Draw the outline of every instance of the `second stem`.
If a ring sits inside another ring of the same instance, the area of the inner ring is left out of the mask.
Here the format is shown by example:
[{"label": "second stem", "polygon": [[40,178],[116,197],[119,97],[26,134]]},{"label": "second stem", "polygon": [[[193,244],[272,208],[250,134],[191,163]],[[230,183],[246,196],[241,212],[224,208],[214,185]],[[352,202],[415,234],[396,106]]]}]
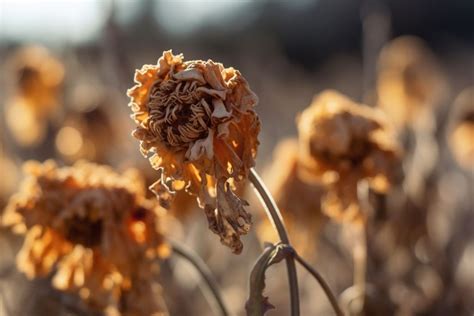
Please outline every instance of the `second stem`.
[{"label": "second stem", "polygon": [[[249,179],[258,193],[260,199],[265,207],[266,213],[276,230],[282,243],[290,245],[289,239],[284,224],[282,216],[274,200],[266,187],[254,168],[251,168],[249,174]],[[299,307],[299,294],[297,274],[295,260],[292,256],[285,259],[286,261],[290,291],[291,313],[292,316],[299,316],[300,312]]]}]

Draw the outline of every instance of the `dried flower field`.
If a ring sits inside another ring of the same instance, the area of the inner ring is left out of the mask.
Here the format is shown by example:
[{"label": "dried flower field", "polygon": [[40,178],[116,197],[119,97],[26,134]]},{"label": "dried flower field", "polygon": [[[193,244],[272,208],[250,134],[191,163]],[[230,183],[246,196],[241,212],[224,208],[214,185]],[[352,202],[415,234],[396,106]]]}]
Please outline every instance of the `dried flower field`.
[{"label": "dried flower field", "polygon": [[[196,9],[187,19],[179,1],[129,1],[136,10],[134,18],[124,24],[120,19],[125,1],[93,2],[104,15],[97,34],[80,43],[40,35],[8,37],[11,19],[1,25],[7,40],[0,43],[0,316],[91,315],[95,316],[222,315],[284,315],[409,316],[474,315],[474,83],[473,70],[474,39],[463,23],[474,7],[466,2],[429,11],[434,17],[425,24],[407,22],[422,10],[404,0],[397,4],[392,1],[321,1],[243,3],[231,0],[220,9],[217,1],[182,1]],[[0,10],[23,9],[18,18],[34,34],[26,1],[24,5],[6,1]],[[191,16],[213,11],[216,16],[196,27]],[[58,1],[48,0],[42,12],[67,10]],[[57,17],[51,19],[67,31],[77,31]],[[187,31],[173,31],[170,15]],[[458,23],[445,23],[456,11]],[[326,22],[324,16],[339,17]]]}]

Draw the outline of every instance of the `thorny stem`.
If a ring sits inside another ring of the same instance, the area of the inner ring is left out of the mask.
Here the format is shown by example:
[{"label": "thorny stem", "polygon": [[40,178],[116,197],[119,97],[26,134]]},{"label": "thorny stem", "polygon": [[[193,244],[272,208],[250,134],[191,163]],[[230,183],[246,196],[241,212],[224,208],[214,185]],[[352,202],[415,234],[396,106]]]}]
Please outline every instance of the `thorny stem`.
[{"label": "thorny stem", "polygon": [[[249,179],[258,193],[260,200],[265,207],[266,213],[277,232],[282,243],[290,245],[289,239],[284,224],[282,216],[274,200],[266,187],[254,168],[251,168],[249,174]],[[299,294],[298,283],[295,260],[292,256],[285,258],[286,262],[289,282],[290,291],[291,313],[292,316],[299,316],[300,313],[299,308]]]},{"label": "thorny stem", "polygon": [[318,282],[321,286],[329,300],[337,316],[344,316],[344,314],[340,308],[338,304],[337,299],[333,293],[332,292],[329,286],[317,270],[312,267],[301,257],[295,252],[294,251],[294,256],[297,262],[299,262]]},{"label": "thorny stem", "polygon": [[[214,279],[211,272],[208,267],[202,259],[190,249],[189,249],[180,243],[171,239],[170,242],[173,252],[180,256],[186,260],[194,266],[206,284],[210,293],[208,294],[212,294],[215,304],[211,304],[211,305],[215,311],[216,315],[226,316],[230,315],[221,295],[217,283]],[[207,299],[208,295],[205,295]]]}]

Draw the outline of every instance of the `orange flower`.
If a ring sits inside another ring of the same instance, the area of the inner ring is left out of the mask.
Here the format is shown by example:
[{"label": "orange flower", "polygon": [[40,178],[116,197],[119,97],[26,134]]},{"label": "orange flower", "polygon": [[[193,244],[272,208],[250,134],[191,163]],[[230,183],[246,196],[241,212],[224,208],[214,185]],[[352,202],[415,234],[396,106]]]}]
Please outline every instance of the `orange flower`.
[{"label": "orange flower", "polygon": [[454,112],[450,120],[448,131],[448,143],[455,158],[459,165],[466,170],[473,172],[474,150],[474,87],[470,87],[461,92],[454,102],[453,109]]},{"label": "orange flower", "polygon": [[13,80],[10,83],[9,96],[6,102],[6,123],[13,136],[19,145],[24,146],[36,145],[42,141],[46,133],[46,122],[53,115],[59,104],[59,93],[64,77],[64,68],[61,62],[52,56],[45,48],[37,46],[27,46],[17,51],[7,62],[7,68]]},{"label": "orange flower", "polygon": [[302,175],[307,181],[322,181],[329,184],[331,188],[325,198],[325,211],[335,218],[352,218],[358,214],[357,183],[362,180],[367,180],[373,189],[385,192],[396,179],[400,171],[400,154],[394,135],[380,111],[355,103],[346,97],[334,91],[328,90],[316,96],[310,106],[301,115],[298,121],[301,153]]},{"label": "orange flower", "polygon": [[[121,299],[123,291],[131,291],[135,285],[150,278],[153,268],[153,259],[166,255],[168,249],[159,228],[162,210],[152,202],[144,198],[144,186],[137,174],[131,170],[120,176],[107,167],[79,161],[72,167],[58,168],[54,162],[49,161],[43,164],[30,162],[25,165],[25,170],[29,176],[23,183],[20,192],[12,197],[2,220],[2,225],[13,226],[17,231],[26,232],[26,237],[22,248],[17,257],[17,267],[30,278],[45,276],[54,270],[53,284],[57,289],[75,291],[92,306],[102,309],[117,307]],[[154,302],[151,293],[148,299]]]},{"label": "orange flower", "polygon": [[135,79],[136,85],[127,92],[131,99],[132,116],[138,126],[132,135],[139,140],[142,153],[147,157],[151,153],[150,162],[155,169],[160,171],[160,178],[151,188],[165,205],[169,203],[176,191],[185,189],[188,193],[196,196],[200,207],[204,209],[212,231],[219,235],[222,243],[230,247],[234,253],[240,253],[243,247],[239,236],[248,233],[252,217],[244,209],[246,202],[238,197],[233,191],[247,176],[249,168],[253,167],[257,151],[260,122],[253,108],[258,100],[239,71],[214,62],[197,60],[184,62],[183,55],[173,55],[171,51],[165,51],[156,65],[146,65],[136,72]]},{"label": "orange flower", "polygon": [[117,134],[114,129],[121,124],[116,125],[112,124],[113,117],[105,106],[99,106],[86,112],[80,113],[79,112],[71,113],[65,119],[61,128],[56,135],[55,140],[55,146],[57,151],[65,161],[76,161],[82,159],[101,163],[110,160],[109,158],[115,154],[118,143]]},{"label": "orange flower", "polygon": [[379,106],[385,111],[399,128],[406,124],[409,125],[429,115],[446,95],[447,91],[447,83],[442,73],[435,57],[426,45],[418,38],[407,36],[403,36],[392,41],[383,48],[379,57],[378,66],[379,70],[377,84],[377,92],[379,100]]},{"label": "orange flower", "polygon": [[16,94],[24,97],[38,105],[40,111],[46,111],[58,103],[57,99],[60,87],[64,78],[64,68],[61,62],[50,54],[46,48],[38,46],[27,46],[17,51],[8,62],[13,74]]}]

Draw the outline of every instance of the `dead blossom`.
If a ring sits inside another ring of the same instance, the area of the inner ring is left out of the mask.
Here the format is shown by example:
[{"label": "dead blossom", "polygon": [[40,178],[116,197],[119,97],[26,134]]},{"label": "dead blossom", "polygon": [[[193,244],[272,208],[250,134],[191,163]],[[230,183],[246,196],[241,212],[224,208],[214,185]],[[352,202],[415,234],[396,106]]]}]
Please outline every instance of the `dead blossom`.
[{"label": "dead blossom", "polygon": [[378,75],[377,84],[378,104],[390,117],[397,126],[409,125],[417,122],[425,116],[430,114],[441,101],[446,97],[447,91],[447,83],[445,78],[435,57],[426,44],[419,39],[409,36],[404,36],[396,39],[387,44],[382,50],[378,62]]},{"label": "dead blossom", "polygon": [[58,93],[64,78],[64,65],[50,53],[46,48],[39,46],[27,46],[20,49],[8,60],[7,65],[12,74],[14,86],[13,93],[24,97],[37,105],[39,111],[46,111],[58,104]]},{"label": "dead blossom", "polygon": [[347,219],[358,216],[357,183],[362,180],[367,180],[372,188],[384,193],[400,175],[400,151],[393,132],[382,113],[375,109],[354,102],[335,91],[327,90],[315,96],[312,103],[299,117],[298,123],[301,157],[301,175],[308,181],[323,181],[331,187],[324,199],[324,211],[334,218]]},{"label": "dead blossom", "polygon": [[454,102],[453,109],[453,115],[452,115],[449,123],[447,140],[454,157],[458,164],[467,171],[474,172],[473,166],[474,156],[474,87],[470,87],[461,92]]},{"label": "dead blossom", "polygon": [[234,190],[242,185],[242,180],[246,179],[249,168],[253,167],[257,151],[260,122],[253,108],[257,104],[258,100],[239,71],[233,68],[226,68],[220,63],[199,60],[183,61],[183,55],[173,55],[171,51],[165,51],[156,65],[144,65],[141,70],[136,70],[135,79],[136,85],[127,91],[131,101],[132,117],[138,126],[132,135],[140,141],[140,147],[144,156],[148,157],[153,168],[159,171],[159,179],[151,188],[158,196],[161,203],[168,206],[176,191],[183,190],[197,197],[199,206],[205,210],[210,229],[220,236],[221,242],[231,248],[234,253],[240,253],[243,247],[240,236],[249,232],[251,217],[244,208],[247,203],[235,194]]},{"label": "dead blossom", "polygon": [[21,146],[30,146],[39,144],[45,138],[47,121],[55,114],[60,103],[60,91],[64,77],[64,67],[62,63],[51,54],[46,48],[38,46],[26,46],[16,51],[6,62],[6,68],[9,78],[7,91],[8,95],[5,106],[5,114],[7,127],[17,143]]},{"label": "dead blossom", "polygon": [[[134,293],[136,287],[148,282],[154,269],[153,259],[160,258],[167,254],[168,249],[160,229],[160,219],[163,215],[163,210],[154,202],[145,199],[143,182],[135,171],[130,170],[120,175],[107,167],[85,162],[77,162],[74,166],[60,168],[52,161],[48,161],[43,164],[29,161],[24,167],[27,177],[22,184],[20,191],[11,198],[1,224],[13,227],[16,231],[25,234],[25,240],[17,258],[17,267],[30,278],[43,277],[53,273],[52,284],[58,289],[77,293],[91,306],[99,309],[124,313],[131,307],[124,309],[121,305],[127,293]],[[142,298],[148,309],[133,315],[157,315],[164,310],[162,306],[158,306],[153,293],[143,292]]]}]

